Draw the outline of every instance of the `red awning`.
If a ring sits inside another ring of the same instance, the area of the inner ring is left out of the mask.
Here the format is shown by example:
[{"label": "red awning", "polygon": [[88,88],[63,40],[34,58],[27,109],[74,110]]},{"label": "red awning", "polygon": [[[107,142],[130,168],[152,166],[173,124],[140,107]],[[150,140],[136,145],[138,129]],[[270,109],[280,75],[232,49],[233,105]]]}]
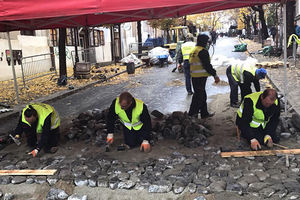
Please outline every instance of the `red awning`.
[{"label": "red awning", "polygon": [[94,26],[105,24],[110,24],[134,21],[160,18],[179,17],[184,15],[208,12],[249,6],[276,2],[280,2],[280,0],[199,0],[63,0],[2,0],[0,3],[0,31],[6,31],[28,29],[33,29],[31,30],[65,27]]}]

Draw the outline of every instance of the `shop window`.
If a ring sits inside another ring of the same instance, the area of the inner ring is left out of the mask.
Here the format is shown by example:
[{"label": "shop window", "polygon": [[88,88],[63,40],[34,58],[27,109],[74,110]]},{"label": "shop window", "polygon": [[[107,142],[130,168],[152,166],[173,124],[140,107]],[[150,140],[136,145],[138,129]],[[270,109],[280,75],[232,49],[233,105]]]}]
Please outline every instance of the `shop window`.
[{"label": "shop window", "polygon": [[57,38],[57,30],[55,29],[50,29],[50,34],[51,42],[53,47],[58,45]]}]

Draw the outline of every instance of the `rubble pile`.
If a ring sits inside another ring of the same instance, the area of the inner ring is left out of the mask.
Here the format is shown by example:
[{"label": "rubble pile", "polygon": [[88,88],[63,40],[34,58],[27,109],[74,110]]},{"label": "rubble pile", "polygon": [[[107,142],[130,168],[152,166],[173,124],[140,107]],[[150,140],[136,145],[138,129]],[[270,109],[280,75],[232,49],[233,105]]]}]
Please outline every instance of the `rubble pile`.
[{"label": "rubble pile", "polygon": [[279,118],[279,123],[276,130],[277,135],[284,139],[289,138],[292,136],[296,137],[298,143],[300,143],[300,115],[298,114],[293,114],[292,117],[283,117],[283,116]]},{"label": "rubble pile", "polygon": [[105,145],[107,132],[106,127],[106,118],[108,111],[109,110],[104,110],[102,111],[98,109],[92,109],[94,110],[89,110],[86,112],[81,113],[77,118],[73,119],[72,123],[72,127],[71,127],[66,135],[67,138],[71,140],[82,140],[88,143],[92,142],[94,145],[101,146]]},{"label": "rubble pile", "polygon": [[[171,114],[165,115],[161,115],[163,116],[161,120],[157,120],[153,119],[152,128],[152,139],[150,142],[152,143],[159,140],[166,139],[176,139],[178,143],[190,148],[194,148],[199,146],[203,146],[208,144],[207,137],[212,135],[211,131],[201,124],[199,119],[192,118],[186,113],[176,111]],[[94,145],[101,146],[105,146],[107,132],[106,125],[106,118],[108,110],[107,109],[102,111],[98,109],[94,109],[94,110],[81,113],[77,118],[72,121],[72,126],[69,130],[66,136],[68,139],[75,140],[82,140],[88,143],[92,142]],[[116,125],[116,132],[120,132],[121,123],[117,122]]]},{"label": "rubble pile", "polygon": [[152,126],[153,126],[153,140],[170,139],[177,139],[178,143],[182,144],[187,147],[192,148],[208,144],[207,137],[212,135],[211,131],[201,124],[201,121],[198,119],[190,117],[185,111],[185,113],[178,111],[176,111],[171,114],[165,115],[161,121],[153,122]]}]

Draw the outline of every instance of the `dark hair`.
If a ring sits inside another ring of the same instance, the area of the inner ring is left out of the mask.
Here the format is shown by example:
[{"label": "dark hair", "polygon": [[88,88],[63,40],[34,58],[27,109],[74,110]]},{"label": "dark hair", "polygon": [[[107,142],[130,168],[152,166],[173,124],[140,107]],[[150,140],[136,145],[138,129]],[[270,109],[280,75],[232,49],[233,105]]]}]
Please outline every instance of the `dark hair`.
[{"label": "dark hair", "polygon": [[30,118],[31,116],[35,116],[36,117],[37,115],[37,111],[30,105],[29,104],[29,108],[26,109],[24,113],[25,117]]},{"label": "dark hair", "polygon": [[207,35],[203,34],[199,34],[197,38],[197,45],[196,46],[206,47],[207,43],[209,39],[209,37]]},{"label": "dark hair", "polygon": [[262,94],[262,98],[264,99],[269,96],[271,96],[276,99],[278,98],[278,95],[276,90],[271,88],[268,88],[267,90],[266,88]]},{"label": "dark hair", "polygon": [[119,102],[124,101],[122,100],[126,100],[128,103],[132,101],[133,97],[129,92],[124,92],[120,94],[119,98]]}]

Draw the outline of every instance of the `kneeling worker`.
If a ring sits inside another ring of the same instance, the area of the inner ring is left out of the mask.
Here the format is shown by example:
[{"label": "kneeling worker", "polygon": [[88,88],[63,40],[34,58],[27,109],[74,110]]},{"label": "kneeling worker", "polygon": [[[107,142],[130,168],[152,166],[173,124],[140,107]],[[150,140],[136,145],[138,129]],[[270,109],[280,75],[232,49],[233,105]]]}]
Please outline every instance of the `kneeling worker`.
[{"label": "kneeling worker", "polygon": [[265,144],[269,147],[273,147],[273,142],[278,143],[279,139],[275,132],[278,124],[279,123],[280,109],[279,101],[277,97],[277,92],[273,89],[267,89],[263,92],[258,92],[250,94],[245,97],[243,102],[237,111],[237,115],[236,124],[241,131],[241,135],[248,140],[251,144],[251,149],[256,150],[261,149],[261,144]]},{"label": "kneeling worker", "polygon": [[140,150],[148,153],[151,149],[149,142],[150,136],[150,132],[152,127],[151,120],[147,107],[144,102],[138,99],[133,97],[129,92],[123,92],[120,96],[113,101],[109,109],[109,112],[107,120],[107,129],[108,133],[107,138],[107,144],[112,144],[113,142],[114,124],[118,117],[123,126],[124,142],[131,148],[135,147],[140,145]]},{"label": "kneeling worker", "polygon": [[[19,122],[15,130],[15,137],[16,139],[20,138],[21,134],[24,132],[27,139],[27,145],[34,149],[28,154],[32,154],[34,158],[43,147],[44,151],[48,153],[55,153],[57,149],[57,145],[59,140],[60,135],[59,133],[60,119],[58,114],[52,106],[47,104],[41,103],[33,103],[26,106],[22,111],[22,113],[19,119]],[[41,136],[38,142],[37,135]]]}]

